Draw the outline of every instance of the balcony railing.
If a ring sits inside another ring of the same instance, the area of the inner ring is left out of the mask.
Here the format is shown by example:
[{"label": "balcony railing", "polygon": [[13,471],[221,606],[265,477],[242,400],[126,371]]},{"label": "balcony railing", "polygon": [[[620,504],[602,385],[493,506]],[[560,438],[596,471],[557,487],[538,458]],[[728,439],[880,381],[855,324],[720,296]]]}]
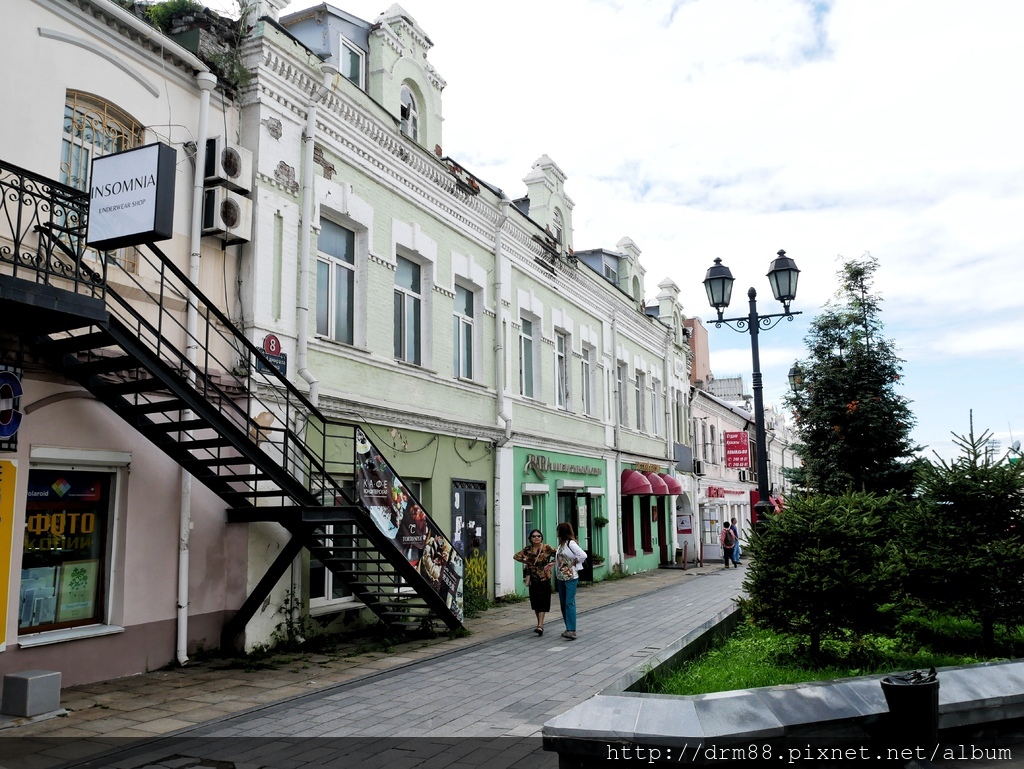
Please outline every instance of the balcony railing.
[{"label": "balcony railing", "polygon": [[0,160],[0,273],[100,299],[105,298],[106,266],[102,260],[87,259],[86,239],[88,197],[85,193]]}]

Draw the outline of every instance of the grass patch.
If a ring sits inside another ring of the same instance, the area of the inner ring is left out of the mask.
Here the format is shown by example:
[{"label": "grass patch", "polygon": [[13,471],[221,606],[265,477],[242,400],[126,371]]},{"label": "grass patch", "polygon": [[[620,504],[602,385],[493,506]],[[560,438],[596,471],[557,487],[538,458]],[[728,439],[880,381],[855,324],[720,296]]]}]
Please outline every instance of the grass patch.
[{"label": "grass patch", "polygon": [[797,637],[782,635],[748,624],[741,624],[723,644],[688,662],[675,672],[663,674],[653,673],[647,690],[654,693],[689,695],[857,676],[888,673],[942,666],[974,664],[985,660],[975,655],[933,651],[930,647],[908,643],[906,638],[896,639],[884,636],[870,636],[824,641],[821,655],[815,663],[808,662],[806,650]]}]

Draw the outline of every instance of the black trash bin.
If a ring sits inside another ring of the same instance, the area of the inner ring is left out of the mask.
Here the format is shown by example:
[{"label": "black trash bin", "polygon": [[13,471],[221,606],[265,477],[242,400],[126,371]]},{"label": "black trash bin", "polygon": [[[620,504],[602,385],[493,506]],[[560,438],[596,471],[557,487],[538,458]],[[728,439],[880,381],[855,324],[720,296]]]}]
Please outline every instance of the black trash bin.
[{"label": "black trash bin", "polygon": [[938,744],[938,717],[939,683],[935,669],[931,668],[930,672],[916,671],[902,675],[889,676],[882,679],[881,684],[889,712],[889,736],[893,747],[922,747],[930,750]]}]

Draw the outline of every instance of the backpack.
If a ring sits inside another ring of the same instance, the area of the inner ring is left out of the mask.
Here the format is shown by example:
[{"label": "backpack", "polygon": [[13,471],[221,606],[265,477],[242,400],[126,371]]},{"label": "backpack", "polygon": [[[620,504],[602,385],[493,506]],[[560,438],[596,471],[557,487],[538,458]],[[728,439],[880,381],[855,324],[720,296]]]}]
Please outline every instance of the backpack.
[{"label": "backpack", "polygon": [[732,528],[727,528],[724,535],[723,540],[723,546],[726,548],[733,548],[735,545],[735,537],[731,529]]}]

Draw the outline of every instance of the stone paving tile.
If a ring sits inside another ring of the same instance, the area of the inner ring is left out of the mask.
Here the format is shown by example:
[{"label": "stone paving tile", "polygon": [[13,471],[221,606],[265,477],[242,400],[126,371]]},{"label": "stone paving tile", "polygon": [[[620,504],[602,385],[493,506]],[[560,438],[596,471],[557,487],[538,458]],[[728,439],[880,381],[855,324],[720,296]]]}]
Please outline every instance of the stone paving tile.
[{"label": "stone paving tile", "polygon": [[164,734],[194,726],[194,722],[189,721],[178,718],[165,717],[151,721],[138,723],[134,728],[152,735]]},{"label": "stone paving tile", "polygon": [[[267,723],[293,737],[300,733],[328,735],[345,734],[384,736],[404,733],[403,728],[418,734],[491,734],[536,735],[548,713],[560,713],[572,704],[561,698],[539,700],[522,689],[543,686],[559,666],[570,664],[591,688],[618,677],[620,666],[637,664],[636,649],[666,643],[665,633],[680,635],[690,626],[690,618],[721,604],[722,582],[705,593],[701,572],[660,571],[646,573],[580,590],[580,639],[573,643],[557,637],[563,627],[556,610],[549,618],[543,639],[530,632],[533,621],[526,603],[494,608],[467,622],[472,636],[404,645],[391,654],[360,654],[351,657],[316,655],[266,671],[225,670],[223,661],[75,688],[64,693],[65,701],[83,706],[69,714],[65,727],[108,736],[143,737],[195,726],[199,732],[265,736]],[[672,599],[673,612],[648,611],[641,628],[621,610],[601,611],[600,607],[663,589],[685,593],[683,600]],[[458,696],[447,696],[440,714],[433,689],[446,687],[453,671],[480,671]],[[123,726],[114,720],[130,713],[134,709],[166,711],[144,725]],[[606,640],[621,638],[632,645],[628,654],[609,647]],[[224,721],[232,713],[279,701],[240,718]],[[306,708],[320,709],[323,719],[313,730]],[[1,731],[0,738],[31,733],[20,727]],[[715,583],[724,578],[737,589],[741,579],[717,575]],[[462,701],[470,711],[461,713],[451,703]],[[643,638],[631,640],[629,635],[642,628]],[[409,688],[410,676],[416,676],[418,688]],[[95,716],[94,710],[107,710],[109,717]],[[47,735],[60,729],[42,729]],[[400,664],[405,669],[387,672]],[[600,653],[600,667],[593,664]]]}]

